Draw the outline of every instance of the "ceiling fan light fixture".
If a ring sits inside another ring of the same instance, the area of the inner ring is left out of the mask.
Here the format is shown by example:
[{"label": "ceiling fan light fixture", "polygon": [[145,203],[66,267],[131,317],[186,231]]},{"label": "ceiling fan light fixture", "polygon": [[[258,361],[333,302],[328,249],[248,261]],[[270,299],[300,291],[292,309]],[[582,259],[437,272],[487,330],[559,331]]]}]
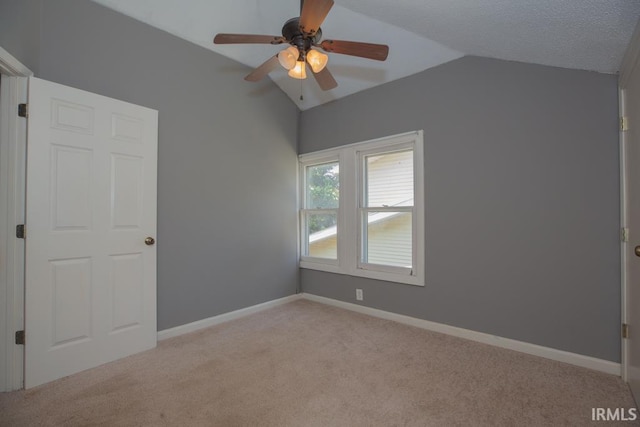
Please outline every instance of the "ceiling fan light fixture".
[{"label": "ceiling fan light fixture", "polygon": [[289,76],[293,78],[303,80],[301,79],[306,79],[306,69],[305,62],[303,61],[296,61],[294,68],[291,69],[288,73]]},{"label": "ceiling fan light fixture", "polygon": [[317,73],[323,70],[326,66],[328,61],[328,57],[327,55],[315,50],[309,50],[306,56],[307,57],[307,61],[311,67],[313,72]]},{"label": "ceiling fan light fixture", "polygon": [[322,91],[328,91],[338,86],[327,66],[328,56],[322,52],[339,54],[381,61],[387,60],[389,49],[387,45],[341,40],[322,40],[322,33],[321,26],[334,4],[334,0],[301,0],[300,15],[287,20],[281,30],[282,36],[276,36],[249,34],[217,33],[214,39],[214,44],[258,44],[281,45],[281,51],[271,57],[245,77],[247,81],[258,82],[280,65],[287,70],[290,77],[301,80],[306,78],[306,69],[307,63],[312,71],[312,75]]},{"label": "ceiling fan light fixture", "polygon": [[296,63],[299,57],[299,53],[298,49],[294,46],[290,46],[286,49],[285,49],[278,53],[278,60],[283,67],[287,70],[292,70],[296,65]]}]

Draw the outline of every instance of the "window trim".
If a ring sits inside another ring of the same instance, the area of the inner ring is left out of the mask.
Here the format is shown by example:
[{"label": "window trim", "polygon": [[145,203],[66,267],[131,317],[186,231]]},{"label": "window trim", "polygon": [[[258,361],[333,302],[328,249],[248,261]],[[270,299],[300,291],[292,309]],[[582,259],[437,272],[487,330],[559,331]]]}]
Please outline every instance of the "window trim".
[{"label": "window trim", "polygon": [[[416,221],[417,208],[415,202],[416,191],[415,186],[415,160],[416,156],[413,152],[414,166],[414,204],[410,207],[367,207],[366,194],[366,190],[367,180],[365,162],[367,157],[374,155],[381,155],[406,151],[414,150],[414,142],[394,144],[363,150],[356,150],[356,156],[358,179],[356,190],[357,196],[357,240],[358,244],[357,259],[357,268],[359,269],[414,276],[414,266],[417,262],[417,253],[416,249],[418,237],[416,233],[413,233],[417,226]],[[365,228],[369,224],[364,222],[365,213],[370,211],[379,212],[389,211],[390,212],[408,212],[412,214],[412,268],[399,267],[372,263],[363,261],[364,256],[365,234]]]},{"label": "window trim", "polygon": [[[299,263],[300,268],[310,269],[392,282],[421,286],[425,286],[425,225],[424,168],[424,152],[423,131],[419,130],[300,155],[299,160],[300,187],[299,191],[300,233],[299,243],[301,248]],[[361,256],[362,232],[360,219],[362,204],[361,200],[364,196],[361,191],[364,178],[362,160],[366,156],[372,154],[399,151],[412,148],[414,155],[414,201],[412,213],[412,246],[414,265],[410,272],[404,267],[385,266],[360,262]],[[340,167],[340,187],[337,226],[337,261],[303,256],[304,216],[306,197],[306,167],[338,160]]]},{"label": "window trim", "polygon": [[[341,221],[341,210],[342,196],[340,191],[338,203],[338,208],[324,209],[307,209],[307,179],[306,168],[323,164],[336,162],[340,164],[340,160],[339,156],[325,155],[319,156],[310,156],[309,160],[305,162],[299,162],[299,180],[302,184],[299,189],[299,235],[300,257],[299,255],[300,264],[305,263],[310,263],[313,265],[338,266],[340,258],[340,241],[337,237],[337,259],[313,257],[304,254],[308,252],[308,244],[306,234],[307,213],[331,213],[335,212],[337,217],[336,236],[340,237]],[[339,179],[340,190],[342,188],[342,178],[340,174]]]}]

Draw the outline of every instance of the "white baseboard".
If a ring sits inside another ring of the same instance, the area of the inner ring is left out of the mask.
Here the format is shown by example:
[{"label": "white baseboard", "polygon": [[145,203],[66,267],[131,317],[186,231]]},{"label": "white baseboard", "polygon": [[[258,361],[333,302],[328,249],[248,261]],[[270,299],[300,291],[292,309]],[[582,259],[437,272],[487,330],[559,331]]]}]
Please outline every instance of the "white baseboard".
[{"label": "white baseboard", "polygon": [[159,341],[185,334],[216,325],[253,314],[267,309],[288,303],[302,298],[302,294],[298,294],[244,308],[187,324],[164,330],[158,332],[157,337]]},{"label": "white baseboard", "polygon": [[158,332],[158,341],[174,337],[243,317],[277,306],[301,299],[305,299],[392,321],[428,330],[524,353],[587,368],[617,376],[621,376],[621,365],[617,363],[556,349],[492,335],[394,313],[350,303],[305,293],[290,296],[241,309]]},{"label": "white baseboard", "polygon": [[617,363],[556,349],[492,335],[420,319],[376,309],[332,299],[311,294],[303,293],[302,298],[313,301],[400,323],[428,330],[499,347],[570,364],[591,369],[618,376],[621,376],[621,365]]}]

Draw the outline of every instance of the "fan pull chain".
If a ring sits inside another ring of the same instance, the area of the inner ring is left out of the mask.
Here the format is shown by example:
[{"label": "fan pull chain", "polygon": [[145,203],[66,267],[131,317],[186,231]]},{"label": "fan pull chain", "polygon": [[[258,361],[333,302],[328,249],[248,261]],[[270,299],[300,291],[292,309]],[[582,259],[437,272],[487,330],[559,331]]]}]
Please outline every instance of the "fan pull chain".
[{"label": "fan pull chain", "polygon": [[304,100],[303,95],[303,81],[304,80],[300,79],[300,101],[303,101]]}]

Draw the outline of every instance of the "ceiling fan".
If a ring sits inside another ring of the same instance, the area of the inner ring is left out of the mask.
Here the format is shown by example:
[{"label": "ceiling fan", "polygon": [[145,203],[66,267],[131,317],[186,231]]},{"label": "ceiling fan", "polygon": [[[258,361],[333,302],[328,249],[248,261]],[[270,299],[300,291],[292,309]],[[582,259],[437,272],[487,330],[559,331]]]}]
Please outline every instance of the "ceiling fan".
[{"label": "ceiling fan", "polygon": [[337,40],[322,40],[322,32],[320,26],[334,4],[334,0],[301,0],[301,9],[300,16],[288,20],[282,28],[282,36],[218,33],[214,39],[214,44],[289,44],[290,46],[269,59],[244,78],[245,80],[255,82],[260,80],[276,68],[279,64],[289,71],[289,76],[299,79],[306,79],[306,63],[310,66],[312,73],[322,90],[329,90],[337,87],[337,82],[326,66],[329,57],[317,49],[331,53],[335,53],[382,61],[386,60],[389,49],[387,45]]}]

